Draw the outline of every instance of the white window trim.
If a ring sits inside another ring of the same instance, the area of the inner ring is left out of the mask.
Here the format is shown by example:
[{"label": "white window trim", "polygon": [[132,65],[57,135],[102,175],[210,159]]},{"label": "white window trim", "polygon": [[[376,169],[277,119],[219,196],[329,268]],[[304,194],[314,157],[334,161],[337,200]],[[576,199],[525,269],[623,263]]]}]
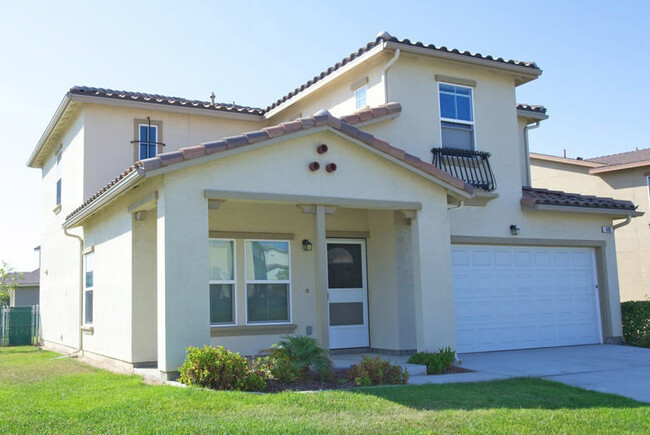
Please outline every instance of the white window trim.
[{"label": "white window trim", "polygon": [[[158,149],[159,147],[157,142],[159,142],[158,137],[159,139],[159,130],[158,125],[153,124],[139,123],[138,126],[138,156],[140,161],[141,159],[141,152],[140,154],[142,143],[142,138],[140,134],[141,130],[141,127],[145,126],[143,127],[155,128],[156,132],[156,139],[155,143],[156,149],[156,153],[153,157],[158,154]],[[146,157],[149,158],[153,158],[151,157]]]},{"label": "white window trim", "polygon": [[[95,299],[94,294],[95,270],[94,249],[88,252],[84,253],[83,276],[83,291],[84,289],[83,298],[83,327],[93,327],[94,323],[94,305]],[[87,261],[87,256],[92,256],[93,262],[92,260],[93,266],[92,270],[93,276],[93,283],[92,287],[86,287]],[[92,323],[87,323],[87,313],[86,308],[87,292],[93,291]]]},{"label": "white window trim", "polygon": [[[213,280],[209,279],[209,284],[233,284],[233,289],[232,298],[233,322],[223,323],[214,323],[210,322],[210,327],[231,327],[237,325],[237,244],[235,239],[209,238],[209,241],[221,241],[232,242],[233,252],[233,280]],[[208,298],[210,290],[208,284]]]},{"label": "white window trim", "polygon": [[[477,151],[476,132],[474,94],[474,87],[466,86],[448,82],[438,81],[437,84],[437,99],[439,108],[440,128],[440,146],[443,147],[442,136],[442,122],[454,123],[468,125],[472,125],[473,143],[473,147],[472,151]],[[468,89],[470,90],[471,101],[472,121],[461,120],[452,118],[447,118],[442,116],[442,109],[440,101],[441,92],[440,87],[441,84]]]},{"label": "white window trim", "polygon": [[[292,268],[291,245],[291,240],[265,239],[244,239],[244,290],[246,325],[273,325],[290,324],[292,320],[292,289],[291,278]],[[248,280],[248,267],[246,246],[248,242],[287,242],[288,248],[289,280],[277,280],[273,281],[269,280]],[[267,283],[280,284],[287,284],[288,319],[285,321],[255,322],[250,322],[248,318],[248,284],[269,284]]]},{"label": "white window trim", "polygon": [[[354,90],[355,106],[355,110],[361,110],[366,107],[368,107],[368,100],[367,102],[368,94],[368,87],[366,83],[365,85],[361,86]],[[361,91],[361,90],[365,90],[365,94],[366,104],[363,106],[358,106],[357,103],[358,100],[357,93]]]}]

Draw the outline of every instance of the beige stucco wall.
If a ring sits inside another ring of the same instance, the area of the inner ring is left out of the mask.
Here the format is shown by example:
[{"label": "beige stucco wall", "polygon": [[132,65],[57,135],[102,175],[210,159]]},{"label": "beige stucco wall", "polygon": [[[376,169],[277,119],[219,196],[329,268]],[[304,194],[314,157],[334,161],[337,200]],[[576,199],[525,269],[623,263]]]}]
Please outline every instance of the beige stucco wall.
[{"label": "beige stucco wall", "polygon": [[62,345],[71,348],[79,347],[79,241],[65,235],[61,227],[66,215],[80,205],[84,200],[82,188],[84,145],[84,118],[82,114],[75,119],[60,142],[63,151],[61,160],[62,182],[61,209],[57,214],[53,211],[56,204],[56,156],[51,154],[42,168],[42,195],[41,258],[40,297],[43,338],[46,345]]},{"label": "beige stucco wall", "polygon": [[[172,370],[181,363],[186,345],[200,345],[206,342],[225,345],[244,353],[255,353],[278,340],[278,335],[210,338],[208,322],[207,235],[209,230],[222,231],[290,232],[295,234],[291,247],[293,256],[292,285],[293,322],[298,325],[297,333],[304,333],[307,326],[314,326],[314,337],[323,326],[315,323],[315,307],[317,295],[313,293],[315,276],[315,252],[303,252],[300,245],[303,237],[314,241],[314,215],[303,213],[295,204],[264,206],[228,200],[217,210],[207,211],[207,200],[202,196],[205,189],[267,193],[280,193],[319,197],[364,198],[378,200],[418,201],[423,203],[420,231],[408,237],[419,237],[418,251],[424,267],[416,273],[423,288],[415,298],[409,288],[404,291],[404,300],[394,295],[397,273],[395,246],[397,242],[396,227],[403,231],[403,222],[396,226],[394,212],[337,209],[335,214],[326,216],[327,230],[369,231],[369,260],[381,266],[369,269],[371,338],[387,349],[413,348],[435,350],[440,346],[455,345],[448,231],[445,191],[423,178],[397,166],[333,133],[323,132],[247,152],[164,175],[164,204],[158,199],[159,227],[158,237],[159,257],[158,301],[159,317],[159,366],[163,371]],[[418,341],[414,341],[413,326],[395,329],[396,316],[408,314],[408,318],[416,317],[414,304],[421,308]],[[307,164],[316,159],[336,162],[340,167],[335,173],[309,172]],[[243,323],[245,316],[242,292],[238,296],[238,320]],[[327,143],[331,150],[325,155],[319,157],[314,148],[321,143]],[[242,166],[255,177],[241,176]],[[363,173],[363,183],[357,182]]]},{"label": "beige stucco wall", "polygon": [[587,168],[563,163],[545,161],[540,159],[531,159],[531,170],[534,186],[578,193],[624,199],[632,201],[644,215],[633,219],[629,225],[615,230],[621,298],[622,301],[635,300],[646,300],[650,298],[650,233],[649,219],[650,211],[646,178],[647,168],[635,169],[590,175]]},{"label": "beige stucco wall", "polygon": [[178,113],[159,110],[153,103],[151,109],[138,109],[129,107],[100,104],[84,104],[86,150],[84,154],[85,176],[83,184],[84,198],[89,197],[117,175],[134,163],[134,144],[130,143],[134,138],[134,120],[150,117],[152,121],[162,122],[162,141],[166,144],[162,152],[167,152],[236,134],[261,128],[260,122]]}]

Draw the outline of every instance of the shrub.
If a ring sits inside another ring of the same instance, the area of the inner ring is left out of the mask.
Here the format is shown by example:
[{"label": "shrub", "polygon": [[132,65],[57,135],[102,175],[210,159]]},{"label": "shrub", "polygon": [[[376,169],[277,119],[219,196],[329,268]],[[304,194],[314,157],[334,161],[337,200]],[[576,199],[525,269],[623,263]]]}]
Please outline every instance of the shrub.
[{"label": "shrub", "polygon": [[279,382],[292,382],[296,380],[304,380],[311,369],[315,370],[324,378],[331,378],[332,366],[328,351],[320,346],[317,340],[311,337],[305,336],[283,336],[281,341],[272,346],[271,361],[272,359],[272,374]]},{"label": "shrub", "polygon": [[263,391],[266,387],[266,371],[263,367],[263,361],[251,362],[237,353],[232,353],[221,346],[215,347],[206,345],[202,348],[190,347],[186,348],[187,356],[183,364],[180,368],[180,382],[190,385],[197,385],[219,390]]},{"label": "shrub", "polygon": [[644,347],[650,347],[650,301],[629,301],[621,303],[623,333],[625,341],[631,344]]},{"label": "shrub", "polygon": [[386,384],[404,384],[408,381],[409,377],[408,371],[399,365],[391,365],[389,361],[378,357],[363,356],[362,361],[354,365],[350,368],[348,376],[357,386],[366,386]]},{"label": "shrub", "polygon": [[441,374],[451,366],[455,359],[455,352],[449,347],[441,348],[438,353],[419,352],[413,355],[409,358],[408,363],[422,365],[427,365],[427,374]]}]

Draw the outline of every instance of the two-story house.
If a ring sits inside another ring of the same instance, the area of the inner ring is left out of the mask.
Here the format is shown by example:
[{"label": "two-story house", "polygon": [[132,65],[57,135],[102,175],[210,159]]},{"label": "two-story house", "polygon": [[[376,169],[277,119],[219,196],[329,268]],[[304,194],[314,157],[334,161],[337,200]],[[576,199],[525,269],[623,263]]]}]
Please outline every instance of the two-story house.
[{"label": "two-story house", "polygon": [[516,88],[541,76],[537,65],[401,40],[385,33],[264,109],[78,86],[67,93],[29,160],[29,166],[43,169],[42,299],[43,336],[47,347],[64,352],[76,351],[122,368],[154,363],[163,375],[172,375],[183,361],[186,346],[212,343],[246,354],[258,354],[286,334],[312,335],[329,349],[369,349],[398,355],[450,346],[461,353],[617,341],[622,337],[614,237],[600,231],[614,220],[638,215],[632,202],[547,192],[529,187],[527,128],[546,116],[538,108],[516,105]]},{"label": "two-story house", "polygon": [[[532,153],[530,157],[532,178],[534,185],[554,189],[565,189],[574,192],[587,192],[595,195],[629,199],[638,205],[638,210],[648,214],[650,210],[650,148],[597,157],[572,159],[564,157]],[[615,233],[621,301],[650,300],[650,222],[645,218],[620,223]]]}]

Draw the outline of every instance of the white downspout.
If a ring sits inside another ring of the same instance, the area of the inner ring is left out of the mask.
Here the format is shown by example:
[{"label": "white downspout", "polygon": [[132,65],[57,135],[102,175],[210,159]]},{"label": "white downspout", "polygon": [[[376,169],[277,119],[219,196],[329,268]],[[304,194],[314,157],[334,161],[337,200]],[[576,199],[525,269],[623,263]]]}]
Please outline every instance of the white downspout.
[{"label": "white downspout", "polygon": [[540,125],[540,121],[537,121],[533,126],[527,124],[524,128],[524,141],[526,160],[525,165],[526,163],[526,178],[527,186],[531,186],[532,181],[531,180],[530,165],[529,148],[528,131],[534,129],[538,128]]},{"label": "white downspout", "polygon": [[615,230],[625,226],[631,223],[632,217],[633,216],[629,215],[626,218],[626,220],[617,224],[613,225],[613,229]]},{"label": "white downspout", "polygon": [[401,51],[398,47],[395,51],[394,55],[386,64],[382,70],[382,74],[381,78],[383,86],[384,96],[384,103],[386,104],[389,102],[388,95],[387,70],[399,59]]},{"label": "white downspout", "polygon": [[72,354],[77,354],[83,350],[83,332],[82,328],[83,324],[83,251],[84,241],[82,237],[68,232],[68,228],[64,228],[64,234],[69,237],[76,238],[79,242],[79,345],[77,349]]},{"label": "white downspout", "polygon": [[462,208],[464,205],[464,201],[462,200],[457,203],[456,204],[456,205],[451,207],[447,207],[447,209],[448,211]]}]

